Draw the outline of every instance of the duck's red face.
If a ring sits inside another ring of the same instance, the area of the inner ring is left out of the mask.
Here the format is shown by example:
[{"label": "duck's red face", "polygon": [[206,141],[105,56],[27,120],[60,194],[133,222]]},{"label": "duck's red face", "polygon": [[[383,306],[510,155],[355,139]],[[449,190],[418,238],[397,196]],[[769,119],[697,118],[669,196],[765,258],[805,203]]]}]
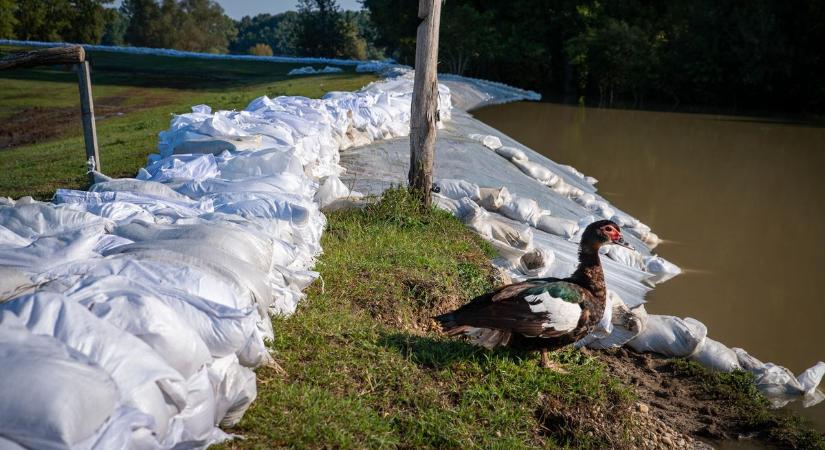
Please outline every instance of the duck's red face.
[{"label": "duck's red face", "polygon": [[624,240],[620,230],[615,224],[609,223],[601,227],[600,232],[606,237],[610,243],[623,246],[632,249],[632,247]]}]

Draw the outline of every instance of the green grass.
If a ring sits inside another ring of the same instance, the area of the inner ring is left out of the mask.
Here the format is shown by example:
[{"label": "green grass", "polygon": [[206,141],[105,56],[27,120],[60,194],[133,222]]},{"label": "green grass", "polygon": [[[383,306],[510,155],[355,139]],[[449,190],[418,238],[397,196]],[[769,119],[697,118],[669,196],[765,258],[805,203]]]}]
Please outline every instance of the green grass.
[{"label": "green grass", "polygon": [[[616,444],[628,430],[619,413],[632,405],[632,394],[606,375],[601,363],[574,350],[561,352],[555,356],[570,372],[562,375],[539,367],[536,355],[506,350],[488,352],[436,333],[431,317],[491,288],[490,247],[450,215],[437,211],[421,213],[404,190],[389,190],[380,202],[361,210],[332,213],[322,242],[325,251],[317,266],[324,283],[315,283],[293,317],[273,319],[277,337],[271,345],[285,373],[260,368],[258,398],[233,432],[244,435],[246,439],[224,444],[225,448],[272,448],[286,446],[300,448],[529,448],[567,446],[599,448]],[[611,412],[613,434],[604,434],[589,426],[595,418],[605,419],[604,412]],[[579,418],[566,414],[572,410],[582,414]]]},{"label": "green grass", "polygon": [[[172,114],[188,112],[192,105],[204,103],[216,109],[241,109],[253,99],[262,95],[292,95],[319,97],[331,90],[355,90],[374,80],[374,75],[357,74],[348,67],[344,73],[288,78],[287,71],[303,65],[249,61],[223,61],[103,52],[90,52],[99,144],[103,173],[117,177],[133,176],[145,163],[147,155],[155,151],[159,132],[167,128]],[[32,117],[28,122],[14,123],[15,127],[44,135],[34,143],[0,150],[0,196],[18,197],[28,195],[41,199],[49,199],[57,187],[81,189],[86,187],[84,142],[79,117],[79,100],[76,73],[61,67],[0,71],[0,120],[8,122],[11,118]],[[41,108],[40,114],[49,114],[49,109],[55,109],[57,115],[78,114],[78,119],[62,126],[55,125],[56,121],[31,114],[33,108]],[[0,53],[19,50],[0,46]],[[102,108],[108,102],[113,106]]]}]

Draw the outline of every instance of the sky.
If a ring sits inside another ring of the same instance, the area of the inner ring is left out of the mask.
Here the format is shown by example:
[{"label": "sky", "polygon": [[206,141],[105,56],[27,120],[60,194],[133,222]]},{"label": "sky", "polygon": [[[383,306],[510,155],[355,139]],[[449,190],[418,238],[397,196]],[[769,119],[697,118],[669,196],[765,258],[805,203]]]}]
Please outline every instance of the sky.
[{"label": "sky", "polygon": [[[239,19],[246,15],[253,16],[260,13],[279,13],[284,11],[297,9],[297,1],[293,0],[216,0],[225,10],[226,14],[235,19]],[[357,0],[337,0],[343,10],[357,10],[361,9],[361,3]]]},{"label": "sky", "polygon": [[[240,19],[246,15],[253,16],[260,13],[278,13],[290,10],[297,10],[297,0],[216,0],[223,8],[228,16],[234,19]],[[361,9],[361,3],[357,0],[338,0],[338,3],[343,10],[357,10]],[[121,0],[117,0],[113,5],[117,7],[120,6]]]}]

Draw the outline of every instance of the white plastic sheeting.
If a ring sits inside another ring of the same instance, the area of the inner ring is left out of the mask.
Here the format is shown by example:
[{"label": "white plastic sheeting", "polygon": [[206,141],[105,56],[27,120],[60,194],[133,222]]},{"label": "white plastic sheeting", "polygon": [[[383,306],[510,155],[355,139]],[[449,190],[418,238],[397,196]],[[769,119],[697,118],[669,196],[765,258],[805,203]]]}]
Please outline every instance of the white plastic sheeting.
[{"label": "white plastic sheeting", "polygon": [[88,51],[97,51],[121,53],[158,55],[174,57],[224,60],[257,61],[303,64],[331,64],[349,66],[360,66],[366,64],[373,64],[376,70],[367,70],[367,72],[375,71],[392,64],[392,60],[382,61],[373,61],[365,62],[361,60],[332,58],[283,56],[265,56],[234,54],[225,54],[194,52],[171,49],[138,47],[127,47],[85,44],[16,40],[8,39],[0,39],[0,45],[35,47],[50,47],[76,45],[80,45]]},{"label": "white plastic sheeting", "polygon": [[[667,356],[686,357],[714,370],[729,371],[742,368],[756,374],[758,387],[778,406],[795,397],[810,406],[824,397],[817,387],[825,370],[825,363],[820,363],[797,377],[784,368],[751,360],[746,365],[736,356],[736,351],[708,337],[706,327],[697,320],[646,314],[643,296],[653,287],[679,274],[681,269],[651,251],[661,241],[648,226],[619,209],[597,194],[595,187],[596,181],[571,167],[558,164],[477,121],[459,109],[455,109],[450,123],[439,134],[435,152],[436,205],[452,213],[494,246],[500,255],[492,262],[515,280],[542,276],[565,277],[572,273],[577,263],[578,240],[585,226],[598,219],[611,219],[622,227],[636,251],[609,245],[602,250],[602,261],[609,290],[609,306],[598,330],[577,344],[598,348],[627,345],[639,351],[656,352]],[[342,152],[342,163],[348,170],[343,180],[360,191],[377,194],[390,185],[403,183],[408,167],[408,141],[398,140],[376,143]],[[451,98],[467,109],[495,101],[478,96],[470,87],[454,88],[458,82],[447,82],[451,88]],[[470,98],[461,98],[468,91]]]},{"label": "white plastic sheeting", "polygon": [[299,68],[293,69],[288,72],[288,75],[292,76],[297,75],[311,75],[315,74],[338,73],[343,72],[343,69],[338,67],[326,66],[321,69],[316,69],[311,66],[307,66]]}]

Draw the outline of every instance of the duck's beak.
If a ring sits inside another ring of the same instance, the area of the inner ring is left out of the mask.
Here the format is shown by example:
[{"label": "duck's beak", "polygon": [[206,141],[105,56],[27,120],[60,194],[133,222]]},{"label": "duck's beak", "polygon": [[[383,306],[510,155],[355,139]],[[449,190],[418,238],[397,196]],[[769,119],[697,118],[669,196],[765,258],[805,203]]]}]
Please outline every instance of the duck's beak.
[{"label": "duck's beak", "polygon": [[619,235],[617,239],[613,240],[612,243],[618,245],[622,246],[631,250],[635,250],[628,242],[624,240],[623,236]]}]

